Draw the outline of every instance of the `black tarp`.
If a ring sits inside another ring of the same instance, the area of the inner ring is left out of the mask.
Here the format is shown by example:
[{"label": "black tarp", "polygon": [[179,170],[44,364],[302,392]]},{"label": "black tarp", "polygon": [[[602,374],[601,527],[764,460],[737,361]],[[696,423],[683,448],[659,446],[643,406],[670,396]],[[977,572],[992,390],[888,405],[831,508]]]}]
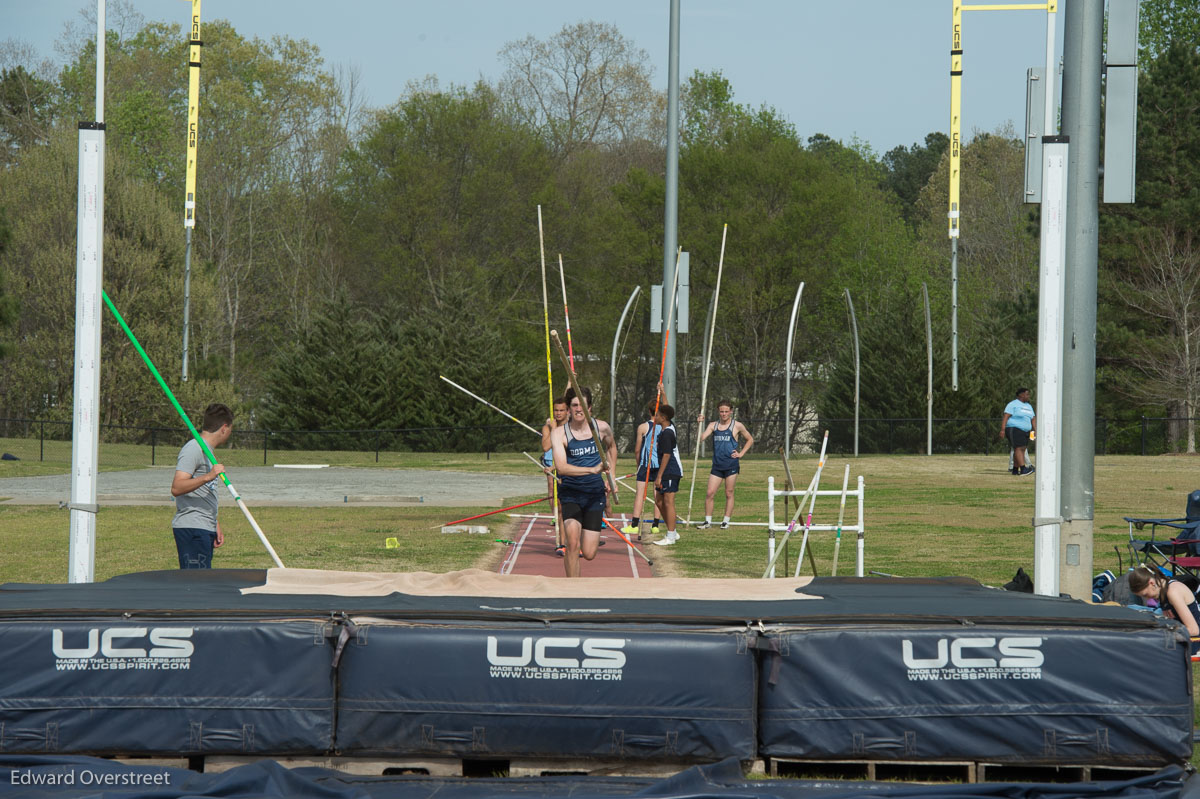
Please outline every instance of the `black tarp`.
[{"label": "black tarp", "polygon": [[[1175,766],[1128,780],[1065,784],[1000,783],[917,785],[889,782],[852,782],[746,779],[735,759],[688,769],[666,779],[569,777],[507,778],[355,777],[324,769],[308,768],[289,770],[272,761],[261,761],[217,774],[200,774],[179,769],[133,766],[89,758],[60,758],[0,756],[0,796],[13,799],[56,799],[87,796],[92,799],[332,799],[498,799],[532,797],[551,799],[629,799],[640,797],[663,799],[852,799],[865,796],[875,799],[1195,799],[1200,793],[1200,779]],[[156,779],[165,784],[131,787],[130,781]],[[45,784],[40,781],[71,776],[72,784]]]}]

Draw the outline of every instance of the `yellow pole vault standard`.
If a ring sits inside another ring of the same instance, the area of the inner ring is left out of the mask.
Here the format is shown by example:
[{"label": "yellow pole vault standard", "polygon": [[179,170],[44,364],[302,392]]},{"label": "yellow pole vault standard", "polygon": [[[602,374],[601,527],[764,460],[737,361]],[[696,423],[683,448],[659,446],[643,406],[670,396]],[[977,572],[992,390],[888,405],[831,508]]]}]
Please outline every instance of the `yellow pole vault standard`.
[{"label": "yellow pole vault standard", "polygon": [[202,42],[200,38],[201,0],[191,0],[192,10],[190,24],[188,69],[189,75],[187,130],[185,196],[185,210],[184,223],[186,228],[193,228],[195,224],[195,206],[197,155],[198,115]]},{"label": "yellow pole vault standard", "polygon": [[[958,240],[960,236],[961,207],[960,190],[962,145],[961,88],[963,69],[962,13],[966,11],[1015,10],[1042,10],[1047,12],[1048,49],[1053,47],[1053,15],[1057,9],[1057,0],[1040,3],[986,4],[968,5],[959,0],[952,0],[951,107],[949,157],[948,231],[951,247],[951,384],[954,391],[958,391]],[[1052,79],[1048,69],[1047,78],[1048,85]],[[1052,92],[1048,90],[1048,103]]]},{"label": "yellow pole vault standard", "polygon": [[963,9],[961,0],[953,0],[951,64],[951,100],[949,182],[949,207],[948,211],[949,229],[948,236],[952,239],[959,237],[961,131],[961,86],[963,54],[961,36],[961,14]]},{"label": "yellow pole vault standard", "polygon": [[198,144],[198,117],[202,39],[200,35],[201,0],[190,0],[192,7],[189,34],[189,59],[188,63],[189,81],[187,127],[184,224],[186,241],[185,252],[184,300],[181,380],[186,383],[188,377],[189,347],[190,287],[190,272],[193,230],[195,225],[196,200],[196,179]]},{"label": "yellow pole vault standard", "polygon": [[[546,271],[543,227],[541,207],[537,205],[539,244],[542,282],[548,389],[548,419],[553,419],[554,395],[552,377],[552,356],[550,340],[550,329],[548,317],[548,292]],[[558,522],[559,510],[557,474],[553,486],[553,505],[552,512],[554,519],[556,549],[563,547],[562,531]]]}]

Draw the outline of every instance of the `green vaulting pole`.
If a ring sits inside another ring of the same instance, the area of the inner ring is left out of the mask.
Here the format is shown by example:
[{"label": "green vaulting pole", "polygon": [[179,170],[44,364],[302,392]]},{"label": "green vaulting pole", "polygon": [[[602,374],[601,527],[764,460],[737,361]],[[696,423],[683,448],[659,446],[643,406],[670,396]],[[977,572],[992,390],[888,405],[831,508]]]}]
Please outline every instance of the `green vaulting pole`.
[{"label": "green vaulting pole", "polygon": [[[170,401],[211,464],[215,465],[217,461],[213,453],[196,429],[184,411],[120,313],[106,292],[102,292],[103,300],[118,322],[167,397]],[[221,478],[235,501],[256,533],[274,562],[279,568],[285,568],[278,555],[261,529],[226,474],[222,473]]]}]

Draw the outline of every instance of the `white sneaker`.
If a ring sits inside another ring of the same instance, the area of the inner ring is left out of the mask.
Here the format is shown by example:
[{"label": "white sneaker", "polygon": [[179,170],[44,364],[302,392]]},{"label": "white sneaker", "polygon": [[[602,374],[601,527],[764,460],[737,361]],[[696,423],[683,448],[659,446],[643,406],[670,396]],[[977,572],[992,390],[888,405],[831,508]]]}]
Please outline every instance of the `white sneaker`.
[{"label": "white sneaker", "polygon": [[703,530],[711,528],[712,524],[710,521],[705,521],[699,523],[695,525],[696,529]]},{"label": "white sneaker", "polygon": [[680,537],[677,531],[674,533],[669,533],[663,538],[652,543],[663,546],[668,546],[672,545],[678,541]]},{"label": "white sneaker", "polygon": [[720,524],[719,529],[724,530],[725,530],[729,529],[730,525],[729,521],[724,521]]}]

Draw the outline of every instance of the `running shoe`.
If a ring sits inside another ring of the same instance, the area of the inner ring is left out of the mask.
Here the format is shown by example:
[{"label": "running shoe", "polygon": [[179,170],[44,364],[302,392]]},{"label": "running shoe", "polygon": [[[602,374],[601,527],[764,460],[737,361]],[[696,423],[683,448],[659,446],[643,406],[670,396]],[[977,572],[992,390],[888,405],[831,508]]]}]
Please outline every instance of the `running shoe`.
[{"label": "running shoe", "polygon": [[652,534],[656,534],[656,535],[663,531],[657,526],[653,526],[650,531]]},{"label": "running shoe", "polygon": [[560,545],[555,547],[555,554],[560,557],[565,557],[565,546]]},{"label": "running shoe", "polygon": [[1026,475],[1031,474],[1035,472],[1035,467],[1031,466],[1026,466],[1021,469],[1020,475]]},{"label": "running shoe", "polygon": [[673,538],[668,535],[661,539],[650,543],[661,546],[668,546],[672,545],[679,540],[678,534]]},{"label": "running shoe", "polygon": [[695,525],[698,530],[703,530],[711,528],[712,524],[708,521],[704,521]]},{"label": "running shoe", "polygon": [[630,526],[626,526],[622,528],[622,534],[623,532],[626,536],[636,534],[640,531],[638,527]]},{"label": "running shoe", "polygon": [[730,523],[726,521],[724,521],[720,524],[719,529],[724,530],[725,530],[729,529],[730,525]]}]

